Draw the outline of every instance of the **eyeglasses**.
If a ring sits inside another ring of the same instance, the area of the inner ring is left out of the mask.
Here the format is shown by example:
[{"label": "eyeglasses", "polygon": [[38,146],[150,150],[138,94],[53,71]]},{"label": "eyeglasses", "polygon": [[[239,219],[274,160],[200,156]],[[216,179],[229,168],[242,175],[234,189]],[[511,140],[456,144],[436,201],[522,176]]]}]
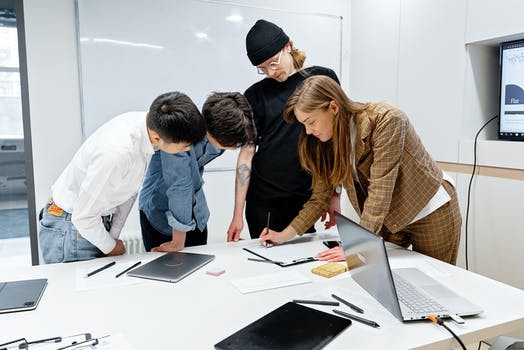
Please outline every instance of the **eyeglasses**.
[{"label": "eyeglasses", "polygon": [[[281,56],[283,51],[283,48],[279,53],[277,61],[270,62],[267,66],[270,70],[276,70],[278,67],[280,63]],[[257,67],[257,73],[261,75],[267,75],[268,69],[264,67]]]}]

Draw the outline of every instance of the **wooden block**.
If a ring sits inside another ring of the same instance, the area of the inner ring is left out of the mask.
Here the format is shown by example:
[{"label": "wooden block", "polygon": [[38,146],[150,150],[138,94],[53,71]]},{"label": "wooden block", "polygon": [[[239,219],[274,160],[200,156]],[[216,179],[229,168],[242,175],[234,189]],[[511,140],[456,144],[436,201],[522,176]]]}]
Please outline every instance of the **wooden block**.
[{"label": "wooden block", "polygon": [[337,275],[346,271],[347,271],[347,267],[346,267],[342,264],[334,262],[330,262],[313,268],[312,268],[311,272],[319,275],[325,277],[329,278]]}]

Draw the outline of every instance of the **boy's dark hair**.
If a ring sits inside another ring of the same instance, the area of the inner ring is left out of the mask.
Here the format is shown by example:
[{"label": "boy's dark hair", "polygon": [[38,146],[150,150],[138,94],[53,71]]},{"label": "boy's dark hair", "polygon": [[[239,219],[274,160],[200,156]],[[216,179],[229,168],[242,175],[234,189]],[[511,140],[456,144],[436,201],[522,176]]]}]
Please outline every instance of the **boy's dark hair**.
[{"label": "boy's dark hair", "polygon": [[205,119],[208,133],[224,147],[237,147],[254,143],[256,136],[256,132],[252,110],[246,98],[240,92],[215,92],[204,102],[202,113]]},{"label": "boy's dark hair", "polygon": [[147,128],[158,133],[165,142],[170,143],[188,142],[192,144],[201,141],[204,137],[206,133],[206,122],[196,106],[188,96],[180,92],[168,92],[157,97],[150,106],[147,122]]}]

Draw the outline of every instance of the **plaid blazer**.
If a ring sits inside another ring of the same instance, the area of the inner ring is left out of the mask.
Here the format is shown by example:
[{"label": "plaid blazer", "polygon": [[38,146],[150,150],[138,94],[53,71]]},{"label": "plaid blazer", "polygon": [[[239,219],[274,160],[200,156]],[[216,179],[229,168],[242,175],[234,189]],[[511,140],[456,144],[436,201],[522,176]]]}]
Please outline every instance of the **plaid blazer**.
[{"label": "plaid blazer", "polygon": [[[401,110],[384,103],[373,103],[364,111],[353,116],[357,133],[354,151],[358,179],[349,178],[343,183],[353,207],[360,216],[360,225],[376,233],[385,225],[391,233],[395,233],[407,226],[437,192],[442,180],[442,171],[426,150],[406,115]],[[321,184],[313,184],[313,195],[290,225],[301,234],[317,220],[327,210],[333,189]]]}]

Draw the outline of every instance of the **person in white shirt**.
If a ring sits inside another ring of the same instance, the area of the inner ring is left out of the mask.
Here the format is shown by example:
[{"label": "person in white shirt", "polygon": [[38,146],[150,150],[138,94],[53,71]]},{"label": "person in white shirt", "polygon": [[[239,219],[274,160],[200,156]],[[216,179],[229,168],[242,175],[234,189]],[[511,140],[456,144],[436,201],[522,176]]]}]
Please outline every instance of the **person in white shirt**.
[{"label": "person in white shirt", "polygon": [[52,197],[45,206],[40,224],[39,243],[45,263],[68,262],[106,256],[114,256],[124,254],[126,250],[122,242],[118,238],[139,191],[152,155],[156,149],[173,154],[189,150],[191,145],[203,139],[206,133],[206,123],[198,109],[188,96],[179,92],[170,92],[161,95],[154,100],[148,112],[131,112],[120,115],[107,122],[95,131],[82,145],[52,187]]}]

